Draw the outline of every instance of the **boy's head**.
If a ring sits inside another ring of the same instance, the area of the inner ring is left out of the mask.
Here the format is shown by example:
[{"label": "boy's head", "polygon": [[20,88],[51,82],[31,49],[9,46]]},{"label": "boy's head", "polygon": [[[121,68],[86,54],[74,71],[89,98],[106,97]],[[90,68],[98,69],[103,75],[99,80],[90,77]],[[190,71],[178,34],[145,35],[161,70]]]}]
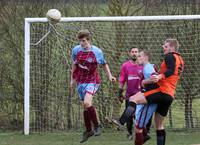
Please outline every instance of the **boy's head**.
[{"label": "boy's head", "polygon": [[92,37],[90,32],[88,31],[90,30],[84,29],[82,30],[80,30],[77,35],[77,37],[80,43],[81,47],[85,48],[89,46],[91,43],[91,39]]},{"label": "boy's head", "polygon": [[137,59],[138,63],[140,64],[144,64],[149,63],[150,59],[151,59],[151,55],[149,51],[144,50],[140,52],[139,53]]}]

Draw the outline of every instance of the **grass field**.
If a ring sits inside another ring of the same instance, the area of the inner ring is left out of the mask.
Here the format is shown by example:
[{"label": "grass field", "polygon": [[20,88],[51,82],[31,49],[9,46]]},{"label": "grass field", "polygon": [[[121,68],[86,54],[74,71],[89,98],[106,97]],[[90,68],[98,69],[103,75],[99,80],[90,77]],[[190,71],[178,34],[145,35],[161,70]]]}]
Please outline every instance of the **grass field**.
[{"label": "grass field", "polygon": [[[34,134],[27,136],[21,135],[23,134],[16,132],[18,133],[0,133],[0,145],[80,145],[79,141],[80,139],[80,134],[76,133],[52,133],[44,134],[46,133],[40,134]],[[83,143],[83,145],[134,145],[133,141],[127,141],[125,132],[119,132],[117,133],[104,133],[100,136],[98,137],[94,137],[90,138],[87,142]],[[172,132],[168,131],[166,145],[200,145],[200,133],[198,132]],[[144,144],[146,145],[156,145],[155,134],[156,133],[152,133],[152,139],[148,142]]]}]

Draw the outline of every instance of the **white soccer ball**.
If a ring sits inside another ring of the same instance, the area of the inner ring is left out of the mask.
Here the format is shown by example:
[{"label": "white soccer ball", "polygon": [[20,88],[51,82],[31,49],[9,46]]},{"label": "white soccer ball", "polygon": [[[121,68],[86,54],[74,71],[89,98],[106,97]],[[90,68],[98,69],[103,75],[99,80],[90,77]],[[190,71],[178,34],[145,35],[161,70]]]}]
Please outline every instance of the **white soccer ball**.
[{"label": "white soccer ball", "polygon": [[46,13],[46,16],[50,22],[59,22],[61,18],[61,12],[59,10],[55,9],[51,9],[47,11],[49,12]]}]

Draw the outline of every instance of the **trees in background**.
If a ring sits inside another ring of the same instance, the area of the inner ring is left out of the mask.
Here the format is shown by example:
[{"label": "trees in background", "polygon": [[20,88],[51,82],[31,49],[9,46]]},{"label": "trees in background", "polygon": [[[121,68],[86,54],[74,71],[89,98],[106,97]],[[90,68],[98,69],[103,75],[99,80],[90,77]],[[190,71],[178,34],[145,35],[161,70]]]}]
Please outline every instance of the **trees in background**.
[{"label": "trees in background", "polygon": [[[198,14],[200,10],[199,7],[199,1],[195,0],[191,1],[173,1],[142,0],[144,1],[136,0],[105,0],[99,1],[91,0],[90,2],[81,0],[71,1],[64,0],[56,1],[49,1],[43,0],[31,2],[33,1],[18,0],[20,1],[12,0],[7,1],[5,0],[1,0],[0,3],[0,123],[2,128],[17,128],[21,129],[23,125],[23,96],[24,56],[24,49],[23,45],[24,35],[24,17],[44,17],[48,9],[52,8],[56,8],[60,10],[64,16],[98,16],[102,15],[115,16],[144,15],[164,15],[187,14]],[[186,64],[184,76],[184,80],[181,81],[180,88],[177,94],[177,100],[181,102],[184,109],[185,121],[185,126],[188,128],[193,128],[199,121],[198,115],[196,115],[193,106],[193,101],[199,98],[199,89],[198,85],[199,79],[199,64],[198,66],[199,44],[195,37],[200,36],[194,32],[199,28],[198,22],[188,23],[186,21],[180,30],[180,35],[191,33],[192,34],[186,38],[191,42],[184,45],[184,40],[181,40],[181,44],[188,48],[180,50],[184,55]],[[116,28],[115,39],[116,44],[114,53],[108,53],[110,60],[114,57],[122,62],[124,53],[120,53],[123,48],[134,44],[124,43],[130,35],[121,33],[124,27],[129,25],[125,23],[113,23],[114,27]],[[80,124],[80,118],[73,117],[73,109],[77,109],[72,106],[73,102],[69,88],[66,88],[68,93],[67,100],[67,108],[68,128],[73,128],[73,120],[77,120],[76,126]],[[114,100],[116,92],[110,92],[106,95],[103,89],[107,89],[107,87],[111,85],[105,81],[102,85],[102,89],[99,94],[101,96],[112,96],[113,100],[109,103],[116,105],[114,109],[115,111],[113,116],[117,116],[120,110],[116,100]],[[99,106],[100,119],[102,122],[106,114],[107,116],[104,106]],[[94,41],[104,47],[109,44],[109,40],[102,42],[99,39]],[[132,41],[136,44],[142,47],[141,40],[139,39]],[[120,67],[120,62],[117,66],[111,66],[112,70]],[[172,109],[171,120],[171,126],[173,126],[173,111]],[[116,91],[119,86],[115,85],[111,88]],[[40,101],[41,106],[40,110],[49,110],[44,108]],[[115,76],[119,75],[119,70],[115,72]],[[98,98],[100,102],[104,102],[102,98]],[[48,68],[41,66],[44,69],[48,72]],[[173,26],[173,23],[169,23],[168,26]],[[188,53],[192,57],[187,57]],[[87,27],[91,24],[86,23]],[[77,118],[75,119],[69,119],[71,118]]]}]

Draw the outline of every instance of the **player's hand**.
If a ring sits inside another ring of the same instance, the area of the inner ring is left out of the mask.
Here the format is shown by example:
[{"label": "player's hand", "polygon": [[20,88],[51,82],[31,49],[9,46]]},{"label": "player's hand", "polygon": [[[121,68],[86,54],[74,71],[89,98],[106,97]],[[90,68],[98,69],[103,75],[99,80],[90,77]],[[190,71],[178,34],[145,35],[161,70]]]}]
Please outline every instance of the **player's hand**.
[{"label": "player's hand", "polygon": [[162,75],[160,74],[158,75],[154,75],[150,77],[152,78],[150,78],[152,82],[156,83],[157,82],[161,79],[162,79]]},{"label": "player's hand", "polygon": [[110,76],[109,79],[111,82],[116,82],[116,78],[112,76]]},{"label": "player's hand", "polygon": [[124,97],[123,96],[119,96],[118,99],[120,102],[121,103],[123,103]]},{"label": "player's hand", "polygon": [[119,88],[118,93],[118,99],[122,104],[124,99],[123,94],[123,89],[121,88]]}]

